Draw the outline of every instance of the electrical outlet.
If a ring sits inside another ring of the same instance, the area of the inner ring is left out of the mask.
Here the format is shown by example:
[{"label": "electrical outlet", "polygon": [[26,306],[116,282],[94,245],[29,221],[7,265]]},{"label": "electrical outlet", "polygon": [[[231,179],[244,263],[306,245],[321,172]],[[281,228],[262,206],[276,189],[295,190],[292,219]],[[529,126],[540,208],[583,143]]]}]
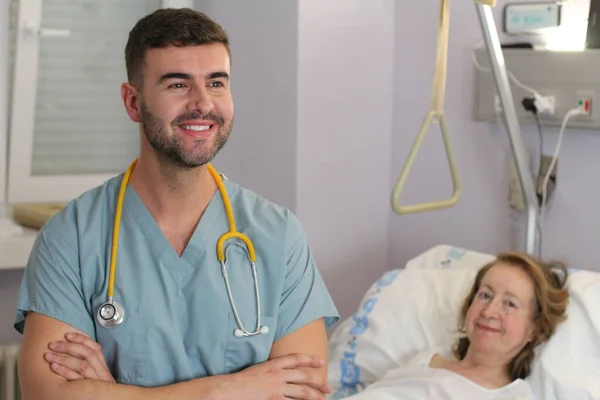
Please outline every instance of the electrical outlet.
[{"label": "electrical outlet", "polygon": [[578,92],[577,95],[577,107],[581,110],[582,114],[578,116],[579,118],[584,117],[590,117],[592,114],[593,103],[593,99],[591,93],[585,92]]},{"label": "electrical outlet", "polygon": [[543,199],[543,185],[545,177],[549,170],[552,162],[553,156],[543,155],[540,162],[540,166],[536,183],[536,192],[539,201],[539,205],[542,205],[542,200],[544,200],[544,206],[547,204],[549,199],[553,193],[555,189],[556,183],[557,171],[558,159],[554,164],[552,171],[549,178],[547,182],[546,193],[545,199]]}]

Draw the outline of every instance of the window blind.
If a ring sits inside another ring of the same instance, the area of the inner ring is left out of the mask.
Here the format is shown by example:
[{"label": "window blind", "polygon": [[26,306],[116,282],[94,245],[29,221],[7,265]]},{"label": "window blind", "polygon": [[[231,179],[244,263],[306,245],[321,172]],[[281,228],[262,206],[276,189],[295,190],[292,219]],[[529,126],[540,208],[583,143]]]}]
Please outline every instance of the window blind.
[{"label": "window blind", "polygon": [[128,118],[120,94],[121,83],[126,81],[124,50],[129,31],[140,18],[159,7],[159,1],[137,0],[42,0],[41,26],[45,29],[67,29],[72,33],[67,37],[39,37],[39,49],[38,70],[34,116],[34,128],[31,166],[33,176],[48,175],[115,173],[123,171],[139,152],[139,137],[137,125]]}]

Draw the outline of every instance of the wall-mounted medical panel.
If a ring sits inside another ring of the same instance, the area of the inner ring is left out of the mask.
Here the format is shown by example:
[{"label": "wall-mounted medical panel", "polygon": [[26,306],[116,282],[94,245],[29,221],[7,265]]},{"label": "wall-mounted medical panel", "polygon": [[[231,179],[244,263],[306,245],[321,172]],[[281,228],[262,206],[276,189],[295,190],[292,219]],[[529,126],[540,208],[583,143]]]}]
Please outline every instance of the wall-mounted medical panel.
[{"label": "wall-mounted medical panel", "polygon": [[[566,113],[571,109],[581,107],[588,111],[585,115],[572,117],[567,125],[571,128],[580,128],[600,131],[600,50],[570,51],[559,52],[524,49],[504,49],[503,52],[517,114],[519,121],[526,123],[535,123],[535,117],[522,106],[522,99],[533,96],[527,87],[536,91],[541,95],[554,97],[555,107],[553,115],[539,114],[540,125],[560,127]],[[483,47],[473,52],[474,88],[473,114],[476,121],[498,122],[504,116],[498,113],[500,107],[494,77],[491,71],[487,51]],[[510,78],[511,74],[519,83]]]}]

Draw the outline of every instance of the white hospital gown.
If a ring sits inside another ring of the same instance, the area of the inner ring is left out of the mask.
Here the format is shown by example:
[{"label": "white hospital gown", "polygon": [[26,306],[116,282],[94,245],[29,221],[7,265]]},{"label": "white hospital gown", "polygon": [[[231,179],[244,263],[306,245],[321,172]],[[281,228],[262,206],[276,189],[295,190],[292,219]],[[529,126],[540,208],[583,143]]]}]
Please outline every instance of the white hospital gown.
[{"label": "white hospital gown", "polygon": [[439,349],[432,349],[419,354],[404,366],[389,371],[378,381],[369,386],[363,391],[346,399],[356,400],[502,400],[534,400],[534,396],[527,382],[519,378],[506,386],[496,389],[488,389],[460,375],[445,369],[428,367],[431,359],[435,353],[445,356],[450,354]]}]

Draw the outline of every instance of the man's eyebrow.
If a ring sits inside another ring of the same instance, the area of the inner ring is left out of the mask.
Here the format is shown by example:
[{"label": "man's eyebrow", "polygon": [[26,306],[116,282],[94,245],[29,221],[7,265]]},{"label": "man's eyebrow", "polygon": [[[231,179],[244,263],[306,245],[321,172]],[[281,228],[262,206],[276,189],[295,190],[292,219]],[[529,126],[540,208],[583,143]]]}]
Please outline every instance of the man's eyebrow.
[{"label": "man's eyebrow", "polygon": [[[159,79],[159,84],[167,80],[174,79],[190,80],[193,78],[190,74],[178,72],[171,72],[162,75]],[[219,72],[214,72],[208,75],[208,79],[214,79],[223,78],[229,80],[229,73],[221,71]]]},{"label": "man's eyebrow", "polygon": [[224,78],[228,80],[229,80],[229,74],[225,72],[215,72],[210,74],[209,74],[208,78],[211,79]]},{"label": "man's eyebrow", "polygon": [[192,80],[191,79],[191,75],[185,73],[177,72],[172,72],[164,74],[160,77],[158,82],[161,83],[167,80],[174,79]]}]

